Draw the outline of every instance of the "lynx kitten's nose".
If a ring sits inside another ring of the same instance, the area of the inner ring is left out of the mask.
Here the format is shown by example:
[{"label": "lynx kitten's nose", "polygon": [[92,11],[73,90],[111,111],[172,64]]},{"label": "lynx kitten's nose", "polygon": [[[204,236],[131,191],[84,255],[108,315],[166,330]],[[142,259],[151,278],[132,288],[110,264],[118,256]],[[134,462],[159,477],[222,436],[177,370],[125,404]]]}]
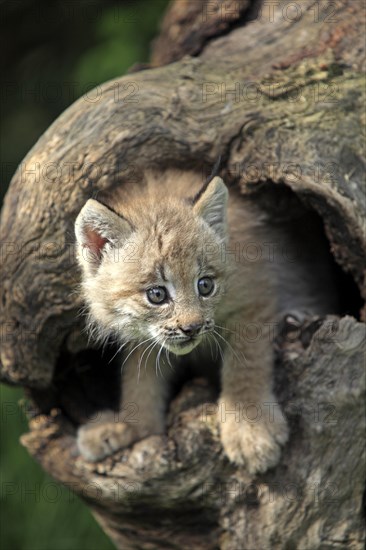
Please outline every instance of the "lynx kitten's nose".
[{"label": "lynx kitten's nose", "polygon": [[202,325],[201,323],[192,323],[192,324],[181,327],[180,328],[181,330],[186,336],[193,337],[195,336],[200,332]]}]

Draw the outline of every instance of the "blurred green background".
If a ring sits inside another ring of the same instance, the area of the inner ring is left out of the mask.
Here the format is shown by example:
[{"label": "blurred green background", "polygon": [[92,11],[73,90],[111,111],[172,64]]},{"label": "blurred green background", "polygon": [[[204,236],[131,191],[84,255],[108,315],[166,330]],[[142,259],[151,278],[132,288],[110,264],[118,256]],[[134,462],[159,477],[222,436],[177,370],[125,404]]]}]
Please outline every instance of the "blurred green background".
[{"label": "blurred green background", "polygon": [[[1,87],[1,201],[18,164],[35,142],[59,114],[81,95],[104,81],[123,75],[134,63],[147,62],[149,58],[149,44],[158,31],[168,0],[136,0],[132,1],[114,0],[54,0],[50,2],[39,0],[7,0],[1,2],[0,42],[2,55],[0,63]],[[0,481],[0,550],[109,550],[115,548],[101,530],[84,504],[72,493],[47,476],[19,444],[19,436],[28,430],[22,407],[17,404],[22,397],[22,390],[0,385],[1,430]]]}]

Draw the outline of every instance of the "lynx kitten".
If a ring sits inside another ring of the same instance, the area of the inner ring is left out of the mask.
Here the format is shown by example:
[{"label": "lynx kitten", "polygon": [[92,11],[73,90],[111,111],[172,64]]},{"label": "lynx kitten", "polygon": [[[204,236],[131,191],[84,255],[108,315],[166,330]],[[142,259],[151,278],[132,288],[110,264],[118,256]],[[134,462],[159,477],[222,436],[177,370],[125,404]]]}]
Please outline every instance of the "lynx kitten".
[{"label": "lynx kitten", "polygon": [[[124,351],[123,359],[121,404],[135,402],[138,407],[138,423],[115,422],[112,412],[104,411],[97,421],[89,422],[78,430],[78,449],[87,460],[96,461],[147,436],[164,433],[170,383],[184,354],[214,364],[212,349],[218,346],[222,354],[220,399],[218,404],[221,439],[226,454],[231,461],[246,468],[251,473],[262,472],[278,463],[281,446],[288,440],[288,427],[272,389],[273,354],[273,322],[281,311],[296,308],[319,312],[317,293],[301,266],[269,259],[263,252],[270,243],[286,243],[286,238],[276,227],[268,228],[263,217],[233,191],[229,192],[221,178],[215,177],[204,184],[196,173],[171,171],[159,176],[148,174],[143,182],[121,189],[107,205],[89,198],[78,217],[75,226],[78,248],[78,261],[82,269],[82,289],[85,302],[101,337],[113,334],[119,340]],[[245,338],[244,327],[256,326],[256,337]]]}]

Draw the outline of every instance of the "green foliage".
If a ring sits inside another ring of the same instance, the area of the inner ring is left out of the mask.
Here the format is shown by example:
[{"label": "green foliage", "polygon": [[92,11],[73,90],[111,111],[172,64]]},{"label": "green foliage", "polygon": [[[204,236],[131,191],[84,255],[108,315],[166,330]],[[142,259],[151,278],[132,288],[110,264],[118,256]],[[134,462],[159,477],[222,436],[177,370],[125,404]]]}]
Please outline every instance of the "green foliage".
[{"label": "green foliage", "polygon": [[[169,0],[139,0],[127,2],[120,0],[82,0],[78,2],[49,2],[45,0],[29,0],[15,3],[6,0],[2,7],[4,17],[1,26],[3,41],[3,54],[0,68],[3,78],[3,98],[1,170],[1,199],[18,164],[37,139],[60,113],[83,93],[104,81],[122,76],[132,64],[139,62],[147,62],[149,57],[149,42],[157,34],[159,22]],[[86,506],[69,490],[56,483],[29,456],[19,442],[20,435],[28,430],[25,416],[17,404],[22,395],[22,390],[0,386],[1,426],[0,501],[0,550],[113,550],[113,546],[96,523]]]},{"label": "green foliage", "polygon": [[84,93],[107,80],[120,77],[134,64],[148,62],[150,43],[156,33],[169,0],[82,0],[78,2],[50,2],[46,0],[28,0],[22,3],[4,0],[0,25],[2,36],[2,56],[0,60],[0,73],[2,77],[2,123],[0,128],[2,148],[0,152],[1,181],[0,200],[2,199],[8,184],[18,165],[35,142],[59,114]]},{"label": "green foliage", "polygon": [[95,46],[87,50],[79,59],[74,69],[73,73],[81,94],[90,83],[98,84],[119,76],[123,74],[136,62],[147,62],[149,57],[149,43],[156,33],[159,21],[167,4],[167,0],[156,0],[148,2],[143,1],[112,6],[108,10],[104,10],[98,19],[95,31],[96,42]]},{"label": "green foliage", "polygon": [[0,497],[0,549],[5,550],[82,550],[113,550],[114,546],[95,522],[87,508],[72,491],[60,485],[50,478],[28,454],[19,442],[20,435],[28,431],[26,418],[21,404],[22,390],[9,388],[1,384],[0,393],[1,426]]}]

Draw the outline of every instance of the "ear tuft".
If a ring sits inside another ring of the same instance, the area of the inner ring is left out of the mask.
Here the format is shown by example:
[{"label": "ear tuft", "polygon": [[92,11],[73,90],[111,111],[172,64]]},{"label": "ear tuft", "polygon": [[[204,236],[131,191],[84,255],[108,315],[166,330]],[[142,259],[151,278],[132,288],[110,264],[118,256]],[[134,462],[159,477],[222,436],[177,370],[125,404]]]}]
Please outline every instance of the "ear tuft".
[{"label": "ear tuft", "polygon": [[227,231],[227,219],[226,212],[227,208],[228,192],[226,185],[220,177],[216,176],[197,193],[193,200],[193,208],[197,215],[201,216],[204,220],[221,238],[225,239]]},{"label": "ear tuft", "polygon": [[127,238],[133,229],[131,225],[127,220],[107,206],[93,199],[89,199],[80,212],[75,223],[75,231],[78,247],[78,260],[85,273],[89,275],[95,273],[102,261],[104,252],[108,244],[111,246],[117,246]]}]

